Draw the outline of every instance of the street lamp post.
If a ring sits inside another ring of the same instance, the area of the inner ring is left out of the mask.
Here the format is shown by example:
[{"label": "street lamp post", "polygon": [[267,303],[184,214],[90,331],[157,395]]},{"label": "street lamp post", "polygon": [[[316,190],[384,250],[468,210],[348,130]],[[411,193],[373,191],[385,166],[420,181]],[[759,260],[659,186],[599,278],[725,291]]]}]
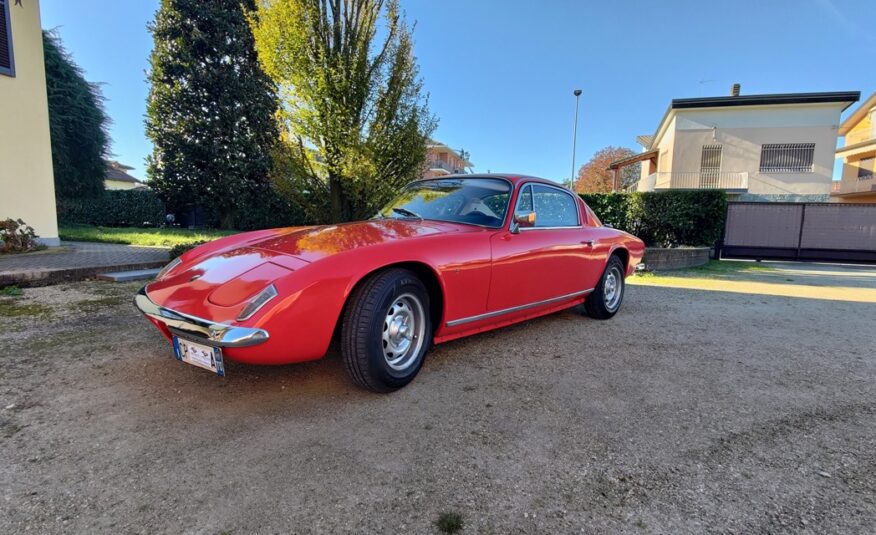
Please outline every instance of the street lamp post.
[{"label": "street lamp post", "polygon": [[576,170],[575,168],[577,136],[578,115],[580,95],[582,94],[582,90],[576,88],[573,92],[576,100],[575,109],[575,118],[573,130],[573,139],[572,162],[571,187],[570,189],[574,188]]}]

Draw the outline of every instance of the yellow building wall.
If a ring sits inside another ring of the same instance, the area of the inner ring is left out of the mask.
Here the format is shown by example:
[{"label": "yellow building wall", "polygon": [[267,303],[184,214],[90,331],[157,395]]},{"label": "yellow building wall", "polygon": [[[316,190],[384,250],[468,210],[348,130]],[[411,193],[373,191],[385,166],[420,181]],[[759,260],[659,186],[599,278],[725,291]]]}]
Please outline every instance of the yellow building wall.
[{"label": "yellow building wall", "polygon": [[845,145],[847,146],[859,143],[875,137],[870,112],[867,115],[845,134]]},{"label": "yellow building wall", "polygon": [[852,151],[848,151],[842,156],[843,164],[842,181],[849,182],[853,182],[858,180],[858,171],[861,159],[876,156],[876,139],[872,143],[858,148]]},{"label": "yellow building wall", "polygon": [[38,0],[28,0],[20,5],[9,5],[15,70],[14,78],[0,74],[0,219],[20,218],[33,227],[44,242],[50,245],[58,244],[58,228],[56,214],[44,64],[39,4]]}]

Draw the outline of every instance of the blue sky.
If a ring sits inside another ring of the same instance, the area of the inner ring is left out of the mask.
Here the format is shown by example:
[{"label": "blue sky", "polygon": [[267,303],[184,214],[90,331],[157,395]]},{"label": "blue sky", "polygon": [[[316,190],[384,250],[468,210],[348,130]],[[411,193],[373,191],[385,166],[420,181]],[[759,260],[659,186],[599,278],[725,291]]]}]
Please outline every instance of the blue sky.
[{"label": "blue sky", "polygon": [[[432,110],[441,120],[435,137],[451,146],[469,151],[476,171],[522,172],[562,181],[570,175],[575,88],[582,88],[577,154],[579,167],[598,149],[608,145],[625,146],[638,150],[634,136],[653,132],[671,98],[724,95],[734,81],[742,84],[742,94],[846,90],[860,90],[864,98],[876,89],[876,33],[871,30],[874,12],[872,0],[738,0],[734,2],[673,1],[497,0],[401,0],[409,21],[416,22],[416,52]],[[102,83],[112,124],[112,151],[119,160],[134,167],[133,175],[145,179],[144,158],[152,150],[142,126],[148,88],[145,81],[152,38],[145,28],[157,8],[158,0],[41,0],[43,27],[58,28],[68,50],[84,69],[89,80]]]}]

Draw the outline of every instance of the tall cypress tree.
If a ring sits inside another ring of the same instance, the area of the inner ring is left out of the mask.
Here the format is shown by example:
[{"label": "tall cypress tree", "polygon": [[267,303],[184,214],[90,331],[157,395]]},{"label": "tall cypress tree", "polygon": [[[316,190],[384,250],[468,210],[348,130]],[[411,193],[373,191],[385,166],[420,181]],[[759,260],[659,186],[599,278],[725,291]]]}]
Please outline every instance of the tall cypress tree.
[{"label": "tall cypress tree", "polygon": [[104,159],[109,150],[108,119],[103,108],[103,99],[99,86],[86,80],[81,69],[64,48],[59,35],[55,32],[43,31],[43,42],[52,154],[56,195],[60,198],[80,198],[100,195],[104,190],[104,182],[106,171]]},{"label": "tall cypress tree", "polygon": [[149,27],[154,39],[149,79],[151,83],[146,120],[147,134],[155,145],[147,167],[151,185],[174,211],[184,211],[198,204],[213,213],[223,228],[230,228],[243,199],[253,191],[267,185],[271,149],[278,136],[275,116],[277,103],[274,85],[261,69],[254,47],[254,40],[244,12],[254,9],[256,0],[161,0],[155,19]]}]

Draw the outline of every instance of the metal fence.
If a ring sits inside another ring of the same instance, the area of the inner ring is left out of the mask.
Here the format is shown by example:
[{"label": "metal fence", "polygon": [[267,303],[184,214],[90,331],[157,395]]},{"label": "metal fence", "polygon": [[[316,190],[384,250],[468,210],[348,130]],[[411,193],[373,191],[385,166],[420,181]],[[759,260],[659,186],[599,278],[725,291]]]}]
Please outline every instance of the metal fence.
[{"label": "metal fence", "polygon": [[876,204],[812,203],[765,203],[731,202],[728,206],[723,240],[720,249],[722,258],[761,258],[766,259],[876,262]]}]

